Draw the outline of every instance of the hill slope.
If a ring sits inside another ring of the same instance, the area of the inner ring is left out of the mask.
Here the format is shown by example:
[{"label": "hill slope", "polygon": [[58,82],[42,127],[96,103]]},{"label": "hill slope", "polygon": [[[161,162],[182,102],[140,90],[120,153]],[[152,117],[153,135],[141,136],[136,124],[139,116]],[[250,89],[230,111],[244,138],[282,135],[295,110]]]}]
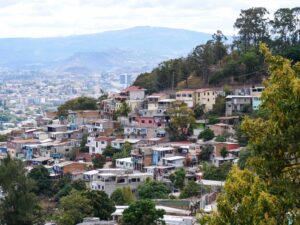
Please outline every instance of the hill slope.
[{"label": "hill slope", "polygon": [[61,68],[65,69],[69,63],[73,67],[81,67],[82,64],[86,64],[87,57],[91,61],[95,61],[99,65],[85,65],[86,69],[91,70],[109,67],[120,67],[119,62],[121,56],[123,64],[127,68],[126,61],[129,61],[136,66],[140,68],[139,63],[143,64],[142,68],[150,68],[161,61],[171,58],[186,55],[196,44],[204,43],[210,38],[209,34],[180,29],[176,29],[155,27],[136,27],[127,29],[105,32],[94,34],[49,38],[10,38],[0,39],[0,66],[5,67],[19,69],[28,68],[32,69],[39,68]]}]

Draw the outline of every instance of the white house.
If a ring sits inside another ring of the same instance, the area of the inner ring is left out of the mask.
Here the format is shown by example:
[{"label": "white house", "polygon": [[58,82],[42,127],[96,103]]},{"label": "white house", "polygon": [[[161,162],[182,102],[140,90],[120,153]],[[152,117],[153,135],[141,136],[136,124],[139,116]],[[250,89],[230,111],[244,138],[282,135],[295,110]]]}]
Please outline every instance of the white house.
[{"label": "white house", "polygon": [[145,181],[148,177],[152,179],[153,175],[148,173],[127,173],[127,170],[118,168],[115,169],[99,169],[97,175],[92,177],[94,179],[89,181],[89,187],[93,190],[101,190],[105,192],[109,195],[111,195],[116,188],[130,187],[133,191],[136,190],[139,185],[140,184]]},{"label": "white house", "polygon": [[116,167],[118,168],[122,168],[128,170],[133,170],[134,166],[134,164],[131,158],[132,157],[127,157],[129,158],[121,158],[116,160]]},{"label": "white house", "polygon": [[111,141],[114,139],[107,137],[88,137],[87,144],[85,145],[89,147],[89,153],[90,155],[95,154],[102,154],[105,148],[111,145]]},{"label": "white house", "polygon": [[177,168],[184,167],[184,165],[185,157],[181,156],[173,156],[169,157],[166,157],[162,158],[163,162],[163,165],[168,166],[173,166]]}]

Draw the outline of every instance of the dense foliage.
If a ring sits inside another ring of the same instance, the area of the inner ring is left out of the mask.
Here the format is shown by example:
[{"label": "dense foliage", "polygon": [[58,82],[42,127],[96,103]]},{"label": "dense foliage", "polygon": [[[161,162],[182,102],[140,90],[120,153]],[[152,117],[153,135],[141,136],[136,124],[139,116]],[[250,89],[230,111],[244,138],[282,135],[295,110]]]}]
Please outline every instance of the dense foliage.
[{"label": "dense foliage", "polygon": [[[207,43],[196,46],[192,52],[187,57],[183,58],[174,59],[163,62],[151,72],[142,74],[137,78],[134,84],[140,86],[147,88],[149,92],[153,92],[172,88],[180,84],[186,87],[190,86],[195,87],[211,85],[218,85],[224,83],[240,84],[249,83],[255,83],[259,82],[267,75],[265,66],[262,55],[258,51],[259,42],[268,43],[273,51],[298,62],[300,58],[300,38],[299,25],[300,21],[299,16],[300,8],[282,8],[277,10],[274,14],[274,20],[269,19],[269,13],[265,8],[259,7],[242,10],[239,16],[235,21],[234,26],[238,33],[231,43],[226,42],[226,38],[221,31],[217,31]],[[189,84],[188,79],[195,77],[200,78],[201,82]]]},{"label": "dense foliage", "polygon": [[86,97],[82,96],[82,97],[75,98],[68,101],[58,107],[58,116],[62,116],[66,117],[68,114],[68,110],[96,110],[97,108],[97,99],[92,98],[90,97]]},{"label": "dense foliage", "polygon": [[213,180],[224,181],[225,181],[230,170],[232,166],[233,165],[229,162],[226,162],[224,163],[218,167],[214,166],[215,165],[205,164],[203,166],[203,179]]},{"label": "dense foliage", "polygon": [[135,198],[130,187],[124,187],[122,188],[118,188],[112,193],[110,197],[112,201],[114,201],[116,205],[128,205],[134,202]]},{"label": "dense foliage", "polygon": [[139,200],[129,206],[129,208],[125,209],[123,213],[122,223],[120,224],[125,225],[162,225],[166,223],[163,220],[163,216],[165,212],[164,210],[155,208],[155,204],[152,201],[148,200]]},{"label": "dense foliage", "polygon": [[11,158],[7,158],[1,163],[0,168],[0,185],[2,189],[5,194],[5,198],[0,201],[0,224],[15,225],[24,224],[22,225],[41,224],[42,222],[41,208],[38,204],[38,200],[33,192],[34,188],[34,182],[30,179],[25,176],[25,171],[24,166],[22,162],[18,160],[12,160]]},{"label": "dense foliage", "polygon": [[261,45],[261,49],[269,66],[270,77],[265,83],[265,89],[262,96],[262,103],[261,107],[266,113],[263,117],[253,118],[245,118],[242,124],[242,129],[246,134],[249,139],[248,147],[249,155],[244,158],[248,158],[246,164],[242,165],[246,169],[240,170],[236,167],[231,171],[228,179],[225,185],[225,193],[220,196],[218,200],[218,210],[210,219],[209,224],[219,225],[232,224],[268,224],[272,225],[283,224],[300,224],[300,194],[299,183],[300,177],[299,173],[300,151],[300,130],[299,126],[300,120],[300,63],[294,64],[289,60],[278,56],[273,56],[265,45]]},{"label": "dense foliage", "polygon": [[143,184],[140,184],[137,190],[139,198],[142,199],[161,199],[168,198],[168,194],[172,191],[170,189],[164,182],[147,179]]},{"label": "dense foliage", "polygon": [[205,129],[200,133],[198,137],[199,139],[203,139],[204,141],[208,141],[213,139],[215,135],[214,134],[214,133],[211,129],[207,128]]}]

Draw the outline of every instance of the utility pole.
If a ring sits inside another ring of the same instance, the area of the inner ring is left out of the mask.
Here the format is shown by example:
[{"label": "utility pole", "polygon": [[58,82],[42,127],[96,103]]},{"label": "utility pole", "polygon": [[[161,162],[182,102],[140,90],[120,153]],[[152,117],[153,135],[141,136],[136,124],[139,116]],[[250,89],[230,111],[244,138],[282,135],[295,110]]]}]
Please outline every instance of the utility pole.
[{"label": "utility pole", "polygon": [[174,84],[175,74],[173,70],[172,79],[172,94],[174,90]]}]

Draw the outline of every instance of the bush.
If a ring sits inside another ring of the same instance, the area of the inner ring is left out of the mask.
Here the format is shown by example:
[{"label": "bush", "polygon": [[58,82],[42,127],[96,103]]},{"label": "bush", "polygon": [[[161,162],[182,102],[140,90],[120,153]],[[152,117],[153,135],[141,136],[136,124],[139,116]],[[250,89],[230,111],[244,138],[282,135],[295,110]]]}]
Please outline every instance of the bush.
[{"label": "bush", "polygon": [[200,133],[198,137],[199,139],[203,139],[204,141],[208,141],[213,139],[215,135],[214,136],[214,132],[210,129],[208,128],[206,129]]}]

